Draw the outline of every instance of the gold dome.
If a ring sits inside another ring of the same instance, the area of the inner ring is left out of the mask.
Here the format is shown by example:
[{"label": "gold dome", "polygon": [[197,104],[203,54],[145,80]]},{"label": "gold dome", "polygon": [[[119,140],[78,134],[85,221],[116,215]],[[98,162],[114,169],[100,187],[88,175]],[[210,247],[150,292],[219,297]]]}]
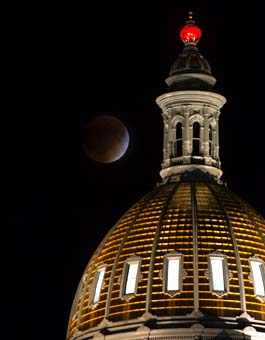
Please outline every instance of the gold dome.
[{"label": "gold dome", "polygon": [[[68,332],[68,339],[78,332],[88,332],[103,328],[106,323],[113,325],[126,323],[128,325],[148,314],[159,320],[167,318],[176,319],[183,317],[206,316],[236,320],[243,313],[261,322],[265,320],[265,304],[263,299],[255,293],[250,263],[250,258],[265,260],[265,220],[247,203],[232,192],[223,184],[214,180],[209,176],[194,174],[178,181],[170,181],[159,185],[130,208],[104,238],[90,260],[82,278],[73,303]],[[181,289],[173,294],[166,293],[163,281],[164,260],[167,254],[181,254]],[[221,254],[227,265],[227,287],[222,294],[216,293],[211,286],[211,280],[209,276],[209,258],[210,254]],[[136,292],[127,297],[121,293],[125,264],[127,259],[138,258],[139,272]],[[91,301],[91,294],[95,294],[95,276],[99,268],[104,268],[104,277],[97,303]]]}]

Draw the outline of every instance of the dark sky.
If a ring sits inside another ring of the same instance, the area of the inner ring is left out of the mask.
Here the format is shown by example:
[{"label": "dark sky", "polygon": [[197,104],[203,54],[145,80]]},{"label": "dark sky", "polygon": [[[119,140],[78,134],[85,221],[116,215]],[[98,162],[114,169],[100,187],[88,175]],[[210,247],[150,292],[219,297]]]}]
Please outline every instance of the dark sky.
[{"label": "dark sky", "polygon": [[[41,7],[22,8],[26,13],[20,19],[13,43],[16,74],[14,78],[15,94],[10,106],[8,148],[8,221],[16,237],[15,248],[20,261],[16,269],[19,291],[11,305],[20,315],[16,329],[19,335],[27,333],[29,340],[38,331],[37,339],[64,339],[71,306],[78,283],[91,255],[107,232],[130,207],[160,181],[162,154],[163,125],[160,110],[155,103],[155,98],[166,91],[164,79],[168,76],[169,69],[184,46],[179,37],[179,31],[185,24],[189,10],[194,10],[196,21],[203,34],[198,46],[201,53],[208,61],[217,80],[216,87],[227,99],[227,104],[223,107],[220,119],[220,153],[224,174],[222,178],[234,192],[246,200],[265,217],[264,195],[265,187],[264,143],[264,121],[263,94],[259,84],[262,72],[258,58],[260,44],[257,38],[259,27],[256,2],[241,4],[240,8],[230,8],[231,1],[156,1],[154,6],[138,0],[129,2],[103,1],[65,4]],[[80,140],[82,125],[91,118],[103,114],[109,114],[118,118],[127,126],[130,136],[130,144],[126,155],[116,163],[102,165],[90,160],[83,151]]]}]

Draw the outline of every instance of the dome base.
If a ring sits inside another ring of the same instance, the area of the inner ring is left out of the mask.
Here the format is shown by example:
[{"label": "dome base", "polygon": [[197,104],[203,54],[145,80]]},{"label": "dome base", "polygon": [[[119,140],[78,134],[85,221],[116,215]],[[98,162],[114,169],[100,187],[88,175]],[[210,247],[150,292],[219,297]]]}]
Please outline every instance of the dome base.
[{"label": "dome base", "polygon": [[200,73],[195,73],[189,72],[191,73],[186,73],[176,74],[171,76],[166,79],[166,83],[170,88],[174,86],[176,86],[176,84],[183,83],[185,84],[186,83],[190,84],[190,80],[192,80],[194,82],[195,80],[199,80],[201,83],[205,83],[206,84],[210,87],[213,87],[216,82],[216,79],[212,76],[208,74]]},{"label": "dome base", "polygon": [[199,339],[203,340],[226,339],[244,339],[259,340],[264,339],[265,326],[265,322],[257,322],[239,318],[220,318],[209,316],[203,316],[199,318],[181,317],[168,319],[164,317],[157,318],[148,313],[149,319],[146,320],[145,314],[142,318],[128,322],[121,322],[113,324],[105,320],[104,325],[102,324],[95,328],[85,332],[78,332],[70,339],[83,340],[145,340],[149,339],[156,340],[174,340],[187,339],[191,340]]},{"label": "dome base", "polygon": [[204,165],[197,165],[190,164],[188,165],[178,165],[165,168],[160,171],[160,175],[163,179],[169,177],[176,176],[176,177],[181,175],[185,173],[192,172],[196,170],[199,170],[204,173],[213,176],[216,180],[220,179],[223,173],[221,169],[210,166]]}]

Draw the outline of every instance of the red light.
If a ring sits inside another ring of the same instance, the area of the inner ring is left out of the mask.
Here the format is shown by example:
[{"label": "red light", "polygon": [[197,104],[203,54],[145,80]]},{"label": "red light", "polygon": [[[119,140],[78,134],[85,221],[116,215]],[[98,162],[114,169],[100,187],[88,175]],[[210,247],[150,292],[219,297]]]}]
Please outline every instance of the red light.
[{"label": "red light", "polygon": [[180,33],[180,36],[183,42],[186,44],[190,43],[197,44],[201,36],[201,31],[199,27],[193,24],[187,24],[187,25],[183,27]]}]

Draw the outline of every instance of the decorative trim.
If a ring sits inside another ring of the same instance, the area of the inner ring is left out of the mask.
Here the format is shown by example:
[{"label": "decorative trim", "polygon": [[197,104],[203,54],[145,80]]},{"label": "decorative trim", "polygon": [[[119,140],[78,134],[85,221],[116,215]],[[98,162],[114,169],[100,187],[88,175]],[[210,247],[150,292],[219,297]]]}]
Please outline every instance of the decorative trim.
[{"label": "decorative trim", "polygon": [[102,333],[98,332],[93,336],[93,340],[104,340],[105,338],[105,337]]},{"label": "decorative trim", "polygon": [[114,323],[108,320],[108,319],[104,317],[102,321],[100,322],[98,326],[101,328],[105,328],[110,326]]},{"label": "decorative trim", "polygon": [[79,337],[77,336],[81,335],[82,332],[80,330],[77,329],[74,331],[73,338]]},{"label": "decorative trim", "polygon": [[161,229],[161,225],[163,218],[172,198],[176,191],[179,186],[180,185],[177,181],[173,188],[171,193],[168,195],[161,214],[159,219],[154,238],[150,260],[149,270],[148,274],[147,289],[146,308],[146,312],[150,311],[151,305],[152,286],[153,278],[153,274],[154,260],[158,241]]},{"label": "decorative trim", "polygon": [[256,319],[252,317],[246,312],[243,312],[241,315],[236,317],[236,319],[241,319],[239,318],[250,320],[248,321],[253,321]]},{"label": "decorative trim", "polygon": [[193,237],[193,257],[194,263],[193,261],[194,269],[194,313],[199,312],[199,286],[198,265],[198,236],[197,215],[197,211],[196,190],[196,185],[195,183],[191,183],[191,197],[192,217]]},{"label": "decorative trim", "polygon": [[228,226],[227,226],[231,236],[234,250],[237,269],[238,274],[238,278],[240,294],[240,298],[241,310],[243,313],[246,312],[246,304],[245,291],[243,274],[241,260],[239,254],[239,252],[237,242],[231,223],[229,216],[226,210],[223,202],[212,188],[210,184],[206,184],[212,193],[219,205],[222,210],[223,213],[227,220]]},{"label": "decorative trim", "polygon": [[188,314],[187,313],[187,317],[196,318],[200,318],[204,316],[204,315],[201,311],[197,310],[199,311],[193,311],[192,313]]},{"label": "decorative trim", "polygon": [[[157,190],[155,190],[149,194],[146,198],[145,197],[146,201],[136,214],[134,218],[132,220],[126,231],[125,235],[120,245],[116,255],[114,263],[112,267],[112,271],[110,277],[108,291],[106,300],[105,315],[106,319],[109,315],[110,303],[114,279],[116,271],[120,256],[122,250],[125,243],[130,232],[132,227],[139,216],[144,209],[149,203],[151,198],[153,198],[161,188],[157,186]],[[120,284],[121,277],[119,278],[119,282]],[[135,206],[140,202],[138,202],[133,206]],[[118,224],[119,223],[115,224],[118,225]]]},{"label": "decorative trim", "polygon": [[186,104],[196,104],[200,105],[203,103],[208,103],[215,107],[216,109],[220,109],[226,102],[226,98],[219,94],[213,92],[205,91],[198,91],[187,90],[185,91],[176,91],[164,94],[156,98],[156,103],[162,110],[171,106],[179,104],[181,105]]},{"label": "decorative trim", "polygon": [[170,86],[174,84],[176,82],[184,81],[190,79],[195,79],[193,78],[199,79],[206,82],[207,83],[212,86],[216,83],[216,79],[211,75],[200,73],[183,73],[181,74],[173,75],[166,78],[166,82],[168,86]]},{"label": "decorative trim", "polygon": [[139,320],[143,321],[147,321],[151,319],[155,319],[158,317],[156,316],[151,313],[147,311],[143,313],[142,316],[138,317]]},{"label": "decorative trim", "polygon": [[172,128],[176,128],[176,125],[179,123],[183,124],[181,125],[183,126],[185,122],[185,118],[179,113],[178,113],[172,118],[171,123]]},{"label": "decorative trim", "polygon": [[160,171],[160,175],[162,178],[169,177],[173,175],[175,175],[182,174],[186,172],[190,172],[196,170],[200,170],[205,173],[207,173],[213,176],[218,179],[220,179],[223,173],[221,169],[211,166],[196,164],[189,164],[185,165],[177,165],[169,166],[165,168]]},{"label": "decorative trim", "polygon": [[[76,306],[73,302],[73,304],[72,309],[75,305],[76,312],[75,310],[74,317],[77,319],[76,324],[75,331],[73,332],[79,332],[79,329],[81,318],[83,307],[86,290],[88,285],[89,275],[85,270],[82,277],[80,281],[79,287],[76,294],[79,292],[79,297],[77,301]],[[70,330],[70,324],[69,322],[68,331],[67,330],[68,334]],[[77,307],[80,300],[79,310]],[[91,270],[90,273],[91,275]]]}]

